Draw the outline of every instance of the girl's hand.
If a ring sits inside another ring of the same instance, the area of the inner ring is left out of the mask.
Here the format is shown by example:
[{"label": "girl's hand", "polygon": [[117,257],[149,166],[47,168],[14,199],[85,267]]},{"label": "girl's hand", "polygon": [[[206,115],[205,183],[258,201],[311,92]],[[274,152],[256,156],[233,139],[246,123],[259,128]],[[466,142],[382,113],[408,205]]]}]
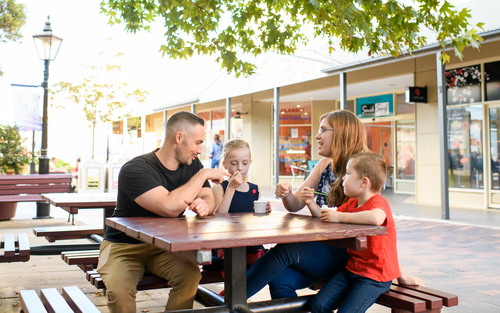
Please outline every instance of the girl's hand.
[{"label": "girl's hand", "polygon": [[304,187],[301,191],[301,196],[302,200],[307,204],[305,205],[310,205],[313,201],[315,196],[314,195],[314,189],[308,187]]},{"label": "girl's hand", "polygon": [[243,178],[240,172],[238,171],[236,172],[234,172],[232,176],[229,179],[228,187],[232,187],[232,188],[236,189],[241,186],[241,185],[243,182]]},{"label": "girl's hand", "polygon": [[320,219],[324,222],[341,222],[340,219],[340,212],[338,212],[334,209],[322,209],[320,215]]},{"label": "girl's hand", "polygon": [[270,201],[267,201],[266,206],[266,213],[271,213],[272,209],[270,203]]},{"label": "girl's hand", "polygon": [[280,198],[284,198],[288,196],[289,195],[291,191],[291,187],[290,183],[286,182],[281,182],[283,183],[279,183],[276,185],[275,194],[276,196]]}]

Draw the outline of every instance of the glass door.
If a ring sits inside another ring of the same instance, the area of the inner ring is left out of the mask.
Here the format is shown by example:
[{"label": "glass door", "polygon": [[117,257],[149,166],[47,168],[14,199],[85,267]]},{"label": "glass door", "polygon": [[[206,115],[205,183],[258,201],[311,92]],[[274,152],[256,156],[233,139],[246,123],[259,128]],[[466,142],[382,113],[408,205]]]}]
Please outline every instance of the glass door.
[{"label": "glass door", "polygon": [[386,162],[388,174],[386,184],[386,188],[394,188],[394,172],[393,149],[394,145],[393,143],[392,126],[392,122],[376,122],[374,123],[368,123],[364,124],[366,129],[367,135],[367,139],[368,147],[373,151],[383,156]]}]

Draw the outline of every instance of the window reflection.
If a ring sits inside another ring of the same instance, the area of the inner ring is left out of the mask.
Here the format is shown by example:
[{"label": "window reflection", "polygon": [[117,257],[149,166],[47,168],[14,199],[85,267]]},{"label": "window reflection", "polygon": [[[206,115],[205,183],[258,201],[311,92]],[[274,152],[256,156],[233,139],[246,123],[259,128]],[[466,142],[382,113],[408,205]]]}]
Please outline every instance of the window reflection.
[{"label": "window reflection", "polygon": [[397,124],[397,178],[404,180],[414,180],[415,178],[415,125],[414,121],[398,121]]},{"label": "window reflection", "polygon": [[482,110],[480,106],[471,106],[471,107],[452,109],[448,109],[448,137],[449,159],[449,187],[480,189],[483,188],[483,161],[482,138]]}]

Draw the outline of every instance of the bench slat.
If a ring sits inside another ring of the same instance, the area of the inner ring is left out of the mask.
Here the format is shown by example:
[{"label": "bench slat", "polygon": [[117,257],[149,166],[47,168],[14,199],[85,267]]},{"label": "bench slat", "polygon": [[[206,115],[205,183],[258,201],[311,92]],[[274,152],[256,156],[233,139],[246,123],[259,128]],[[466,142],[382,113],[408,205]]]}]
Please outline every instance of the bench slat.
[{"label": "bench slat", "polygon": [[377,303],[388,307],[393,308],[401,309],[413,312],[426,312],[426,305],[425,301],[400,294],[396,293],[392,291],[388,291],[381,295],[380,295],[376,302]]},{"label": "bench slat", "polygon": [[19,233],[18,236],[18,245],[19,255],[21,256],[25,256],[30,255],[30,246],[27,235],[26,233]]},{"label": "bench slat", "polygon": [[47,313],[47,311],[44,306],[42,302],[39,298],[35,291],[36,290],[20,290],[19,295],[20,300],[22,308],[24,313]]},{"label": "bench slat", "polygon": [[[421,286],[417,286],[405,285],[405,288],[417,291],[437,297],[441,298],[445,306],[449,307],[458,305],[458,296],[430,288]],[[402,285],[394,284],[400,286]]]},{"label": "bench slat", "polygon": [[83,226],[58,226],[54,227],[44,227],[34,228],[33,231],[36,236],[39,237],[45,236],[48,242],[53,242],[57,240],[72,239],[77,239],[86,238],[90,235],[95,234],[102,236],[104,232],[103,228],[99,228]]},{"label": "bench slat", "polygon": [[420,292],[400,286],[395,285],[391,287],[391,291],[419,299],[424,300],[426,303],[426,308],[430,310],[441,309],[443,305],[443,302],[441,298],[435,296]]},{"label": "bench slat", "polygon": [[10,233],[4,235],[5,239],[4,240],[4,256],[7,257],[11,257],[15,256],[15,247],[14,234]]},{"label": "bench slat", "polygon": [[32,194],[34,195],[12,195],[0,196],[0,202],[4,203],[9,202],[45,202],[44,198],[40,195]]},{"label": "bench slat", "polygon": [[42,301],[49,311],[57,313],[73,313],[73,311],[68,304],[55,288],[45,288],[40,290],[40,296]]},{"label": "bench slat", "polygon": [[78,287],[74,286],[68,287],[63,287],[62,292],[62,296],[76,313],[101,313],[90,300]]}]

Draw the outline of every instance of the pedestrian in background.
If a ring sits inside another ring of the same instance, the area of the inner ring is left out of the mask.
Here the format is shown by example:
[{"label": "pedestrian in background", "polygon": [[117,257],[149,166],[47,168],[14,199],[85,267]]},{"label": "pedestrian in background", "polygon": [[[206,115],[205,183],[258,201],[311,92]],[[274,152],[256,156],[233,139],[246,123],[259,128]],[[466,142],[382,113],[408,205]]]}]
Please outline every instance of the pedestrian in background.
[{"label": "pedestrian in background", "polygon": [[210,151],[209,157],[212,161],[211,162],[211,168],[218,168],[219,166],[221,156],[223,147],[222,141],[221,143],[219,134],[215,134],[214,136],[214,140]]}]

